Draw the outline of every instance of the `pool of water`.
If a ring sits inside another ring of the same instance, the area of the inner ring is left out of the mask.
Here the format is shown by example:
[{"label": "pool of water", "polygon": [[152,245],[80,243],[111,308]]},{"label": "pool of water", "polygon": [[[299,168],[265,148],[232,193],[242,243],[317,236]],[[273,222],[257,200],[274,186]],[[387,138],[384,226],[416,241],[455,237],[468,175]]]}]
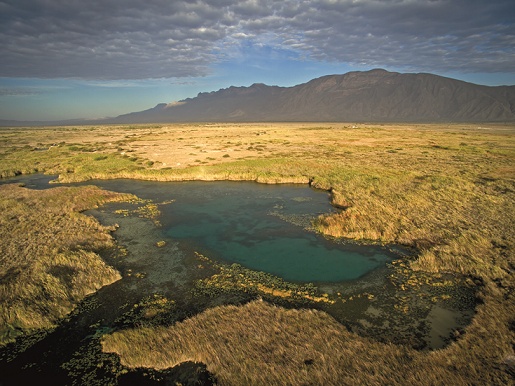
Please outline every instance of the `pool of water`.
[{"label": "pool of water", "polygon": [[[110,181],[94,181],[93,183],[109,190],[134,193],[139,197],[159,202],[174,200],[172,204],[160,206],[161,215],[159,219],[163,227],[163,238],[187,241],[200,252],[220,261],[238,263],[248,268],[266,272],[294,282],[338,282],[356,279],[381,266],[396,256],[388,248],[375,245],[359,245],[355,243],[343,243],[328,239],[310,230],[312,221],[318,216],[336,211],[330,204],[328,193],[303,186],[291,184],[279,185],[268,185],[249,182],[151,182],[128,180]],[[25,183],[28,188],[48,187],[51,176],[19,177],[17,181]]]},{"label": "pool of water", "polygon": [[[267,272],[289,281],[302,282],[335,282],[356,279],[383,265],[393,257],[389,250],[382,247],[336,243],[310,231],[311,223],[318,215],[334,211],[329,202],[327,193],[296,185],[273,186],[247,182],[184,182],[164,185],[152,185],[152,196],[158,200],[174,198],[173,204],[161,206],[162,215],[160,219],[166,237],[179,240],[186,240],[196,245],[199,251],[213,258],[228,262],[235,262],[251,269]],[[140,190],[139,194],[148,194]]]}]

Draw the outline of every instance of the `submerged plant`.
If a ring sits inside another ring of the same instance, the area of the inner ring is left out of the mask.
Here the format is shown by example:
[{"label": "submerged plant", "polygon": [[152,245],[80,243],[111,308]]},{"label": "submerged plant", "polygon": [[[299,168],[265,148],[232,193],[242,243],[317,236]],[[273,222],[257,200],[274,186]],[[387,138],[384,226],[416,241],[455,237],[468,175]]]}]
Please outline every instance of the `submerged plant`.
[{"label": "submerged plant", "polygon": [[249,269],[235,263],[230,265],[214,262],[200,253],[196,252],[197,257],[202,261],[209,264],[220,272],[207,278],[196,281],[196,290],[207,295],[216,296],[219,291],[227,291],[240,290],[251,294],[281,298],[298,302],[318,302],[333,303],[336,301],[330,298],[328,294],[320,293],[316,286],[311,283],[301,284],[288,282],[278,277],[268,273]]}]

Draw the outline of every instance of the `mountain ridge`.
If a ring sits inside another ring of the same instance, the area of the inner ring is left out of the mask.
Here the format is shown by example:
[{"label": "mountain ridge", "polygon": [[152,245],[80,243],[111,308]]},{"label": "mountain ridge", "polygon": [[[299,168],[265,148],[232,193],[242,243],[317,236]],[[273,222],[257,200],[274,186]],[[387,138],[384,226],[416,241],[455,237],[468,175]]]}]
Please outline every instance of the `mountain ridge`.
[{"label": "mountain ridge", "polygon": [[80,121],[76,120],[60,121],[78,124],[121,124],[144,123],[208,122],[325,121],[370,122],[428,122],[515,122],[515,86],[484,86],[428,73],[404,73],[392,72],[382,69],[374,69],[367,71],[354,71],[343,74],[325,75],[292,87],[271,86],[256,82],[250,86],[232,86],[209,92],[200,92],[197,96],[170,103],[161,103],[147,110],[125,114],[112,118]]},{"label": "mountain ridge", "polygon": [[339,75],[326,75],[292,87],[267,86],[261,83],[256,83],[248,87],[231,87],[205,93],[199,93],[195,98],[187,98],[172,105],[160,104],[149,110],[122,115],[113,119],[119,123],[146,123],[151,119],[156,122],[221,121],[344,121],[391,122],[472,122],[476,121],[495,122],[515,121],[515,86],[484,86],[427,73],[405,74],[378,69],[363,72],[357,71]]}]

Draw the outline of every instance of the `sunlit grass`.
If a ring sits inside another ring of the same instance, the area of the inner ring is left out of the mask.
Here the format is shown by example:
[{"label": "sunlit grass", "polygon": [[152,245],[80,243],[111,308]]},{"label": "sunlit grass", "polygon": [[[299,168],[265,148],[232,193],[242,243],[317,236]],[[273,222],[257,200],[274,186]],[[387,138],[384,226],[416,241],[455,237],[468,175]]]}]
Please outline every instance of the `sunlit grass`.
[{"label": "sunlit grass", "polygon": [[205,362],[209,371],[215,375],[221,385],[286,385],[305,384],[328,385],[366,384],[383,385],[427,385],[446,384],[459,385],[482,384],[503,384],[511,379],[509,374],[495,371],[490,365],[510,351],[508,341],[485,353],[481,339],[490,344],[508,336],[506,329],[495,331],[495,338],[485,330],[486,326],[473,325],[470,329],[471,333],[462,341],[445,350],[427,354],[402,346],[381,343],[354,335],[324,312],[313,310],[289,310],[259,301],[255,301],[242,306],[225,306],[209,309],[203,313],[169,327],[139,328],[120,331],[104,336],[102,342],[104,351],[118,353],[124,365],[131,367],[150,367],[161,369],[172,367],[186,361]]},{"label": "sunlit grass", "polygon": [[32,330],[51,327],[60,319],[69,313],[81,299],[103,286],[121,278],[118,272],[105,264],[95,251],[115,246],[110,233],[113,229],[105,228],[92,218],[79,213],[84,210],[96,207],[104,202],[126,200],[131,196],[106,192],[94,187],[68,188],[59,188],[42,191],[33,191],[14,185],[0,186],[0,308],[0,344],[6,343],[22,333]]}]

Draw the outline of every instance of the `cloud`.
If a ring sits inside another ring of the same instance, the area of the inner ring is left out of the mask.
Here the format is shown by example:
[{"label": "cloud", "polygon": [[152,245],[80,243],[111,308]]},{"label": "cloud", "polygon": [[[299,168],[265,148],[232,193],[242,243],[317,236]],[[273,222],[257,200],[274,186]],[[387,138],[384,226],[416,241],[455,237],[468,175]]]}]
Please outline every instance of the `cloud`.
[{"label": "cloud", "polygon": [[[40,95],[44,94],[48,94],[56,91],[60,91],[69,89],[69,86],[54,85],[44,84],[39,85],[35,85],[29,86],[24,85],[16,86],[0,86],[0,96],[15,97],[27,97]],[[0,80],[0,82],[7,80],[5,78]]]},{"label": "cloud", "polygon": [[219,0],[147,0],[92,0],[86,1],[46,0],[7,0],[0,3],[0,77],[66,78],[97,79],[102,80],[195,77],[208,75],[214,63],[230,60],[241,55],[249,44],[270,46],[272,52],[291,52],[293,56],[374,67],[394,67],[419,71],[512,72],[515,61],[515,16],[511,0],[290,0],[251,0],[241,1]]},{"label": "cloud", "polygon": [[0,87],[0,96],[6,96],[10,97],[17,96],[23,97],[28,96],[32,96],[41,94],[41,91],[33,88],[16,88],[4,87]]},{"label": "cloud", "polygon": [[18,0],[3,3],[0,29],[1,53],[0,75],[5,76],[26,76],[46,78],[127,79],[154,78],[191,75],[198,76],[206,74],[208,65],[215,60],[210,50],[214,43],[224,37],[223,12],[205,3],[175,2],[157,0],[145,2],[137,1],[92,0],[87,2],[50,0]]},{"label": "cloud", "polygon": [[447,71],[458,70],[472,72],[512,72],[515,61],[515,52],[514,13],[512,5],[509,1],[473,1],[455,0],[451,1],[437,0],[432,1],[412,0],[366,1],[321,1],[316,9],[308,5],[296,17],[304,25],[302,43],[311,56],[321,59],[374,66],[392,66],[419,69]]}]

